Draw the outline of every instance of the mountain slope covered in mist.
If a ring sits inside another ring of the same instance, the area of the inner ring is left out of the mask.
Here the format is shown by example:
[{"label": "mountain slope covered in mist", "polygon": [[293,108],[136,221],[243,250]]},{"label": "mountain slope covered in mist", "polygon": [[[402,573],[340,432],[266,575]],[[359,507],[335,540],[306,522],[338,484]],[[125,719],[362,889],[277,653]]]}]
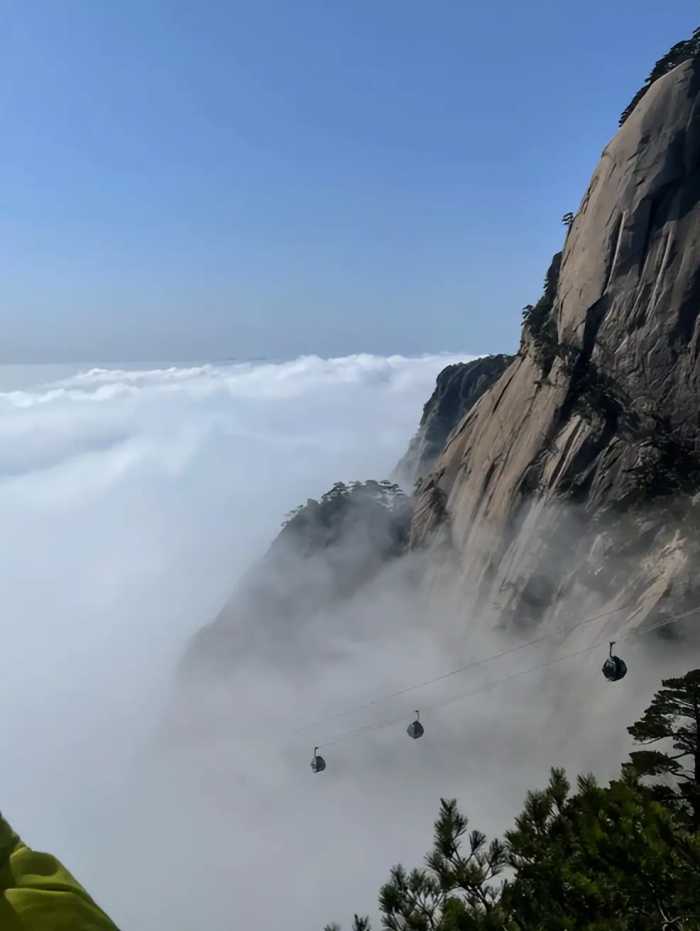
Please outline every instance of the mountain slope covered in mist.
[{"label": "mountain slope covered in mist", "polygon": [[288,515],[281,531],[261,561],[248,572],[217,619],[197,635],[183,668],[196,669],[201,659],[227,670],[250,648],[258,647],[274,630],[279,644],[298,636],[300,623],[347,599],[373,579],[382,568],[407,551],[411,516],[410,501],[397,485],[388,481],[370,482],[337,483],[318,500],[310,499]]},{"label": "mountain slope covered in mist", "polygon": [[[182,672],[217,668],[227,673],[248,648],[260,645],[262,630],[279,629],[285,638],[297,636],[299,624],[344,601],[372,582],[381,571],[409,550],[414,502],[391,480],[337,483],[317,500],[311,499],[290,513],[266,554],[247,573],[217,617],[196,636],[182,664]],[[497,354],[447,366],[438,376],[433,393],[425,405],[417,432],[394,472],[403,485],[411,485],[429,470],[452,430],[505,369],[513,357]]]}]

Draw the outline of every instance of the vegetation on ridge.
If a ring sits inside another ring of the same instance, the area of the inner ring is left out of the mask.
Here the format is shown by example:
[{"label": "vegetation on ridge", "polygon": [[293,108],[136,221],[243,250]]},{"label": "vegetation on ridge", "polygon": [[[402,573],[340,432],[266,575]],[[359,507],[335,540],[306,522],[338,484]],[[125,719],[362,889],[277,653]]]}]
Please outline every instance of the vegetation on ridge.
[{"label": "vegetation on ridge", "polygon": [[562,253],[560,252],[554,255],[546,274],[543,289],[543,294],[535,305],[526,305],[522,312],[523,330],[523,338],[530,338],[534,346],[534,355],[543,372],[543,377],[547,377],[554,361],[559,351],[557,340],[556,322],[552,313],[557,290],[561,265]]},{"label": "vegetation on ridge", "polygon": [[354,481],[347,485],[342,482],[336,482],[329,491],[324,494],[319,501],[309,498],[305,505],[299,505],[286,515],[282,527],[287,527],[298,518],[307,516],[312,512],[318,512],[325,520],[332,522],[338,513],[343,511],[352,505],[369,504],[378,505],[389,510],[400,509],[406,505],[406,496],[398,484],[386,480],[380,481],[368,480],[364,482]]},{"label": "vegetation on ridge", "polygon": [[291,544],[299,554],[309,556],[337,546],[347,545],[361,537],[362,542],[386,558],[400,555],[407,545],[412,511],[410,500],[394,482],[369,480],[364,482],[356,481],[347,484],[338,482],[318,500],[310,499],[287,514],[275,546]]},{"label": "vegetation on ridge", "polygon": [[700,56],[700,26],[693,31],[691,37],[676,44],[661,58],[657,61],[642,87],[637,92],[620,116],[619,125],[622,126],[652,85],[660,78],[685,61]]}]

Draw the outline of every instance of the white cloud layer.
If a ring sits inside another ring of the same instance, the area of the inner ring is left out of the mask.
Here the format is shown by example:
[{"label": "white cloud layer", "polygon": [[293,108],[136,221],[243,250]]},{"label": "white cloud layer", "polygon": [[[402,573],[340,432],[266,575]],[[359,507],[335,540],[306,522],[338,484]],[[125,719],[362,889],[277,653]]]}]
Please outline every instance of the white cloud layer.
[{"label": "white cloud layer", "polygon": [[[121,864],[110,862],[110,839],[130,802],[122,790],[134,755],[155,726],[175,664],[190,634],[216,614],[240,574],[268,546],[286,511],[340,479],[385,477],[403,451],[439,370],[456,357],[388,358],[361,355],[337,359],[303,358],[284,363],[128,370],[90,369],[37,385],[41,369],[22,371],[19,387],[0,392],[0,511],[6,545],[0,567],[4,622],[2,687],[5,706],[3,810],[32,844],[57,851],[106,905],[130,906],[129,928],[164,927],[161,921],[138,923],[144,897],[120,885]],[[170,929],[194,927],[172,918]]]},{"label": "white cloud layer", "polygon": [[[0,511],[6,546],[0,568],[3,597],[3,811],[30,844],[59,854],[125,931],[226,931],[237,926],[306,931],[374,907],[376,890],[394,861],[416,865],[427,847],[439,797],[457,795],[476,827],[499,831],[508,825],[527,787],[544,780],[550,762],[612,774],[626,750],[624,726],[634,718],[664,672],[685,670],[670,647],[629,650],[631,674],[622,690],[602,682],[597,654],[446,706],[445,700],[557,654],[557,643],[337,719],[329,715],[513,643],[469,618],[464,605],[427,615],[424,605],[406,597],[405,578],[393,569],[355,603],[288,633],[283,663],[264,650],[232,670],[229,683],[210,683],[197,700],[211,714],[212,731],[188,733],[176,749],[152,742],[158,723],[173,701],[173,670],[191,634],[216,615],[240,575],[266,548],[286,511],[340,480],[386,477],[405,448],[439,370],[459,357],[389,358],[362,355],[338,359],[136,370],[90,369],[34,385],[29,375],[0,394]],[[369,723],[396,719],[396,724],[327,744],[328,772],[313,777],[308,764],[314,742]],[[403,733],[415,707],[425,707],[426,737],[413,743]]]}]

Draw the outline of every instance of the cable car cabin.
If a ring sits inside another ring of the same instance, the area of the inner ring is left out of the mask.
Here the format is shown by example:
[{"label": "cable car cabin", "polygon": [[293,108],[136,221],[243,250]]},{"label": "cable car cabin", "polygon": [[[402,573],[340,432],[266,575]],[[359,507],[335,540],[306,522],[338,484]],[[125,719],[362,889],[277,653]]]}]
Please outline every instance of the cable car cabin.
[{"label": "cable car cabin", "polygon": [[626,664],[620,657],[613,655],[613,650],[614,642],[610,642],[610,654],[603,665],[602,672],[606,679],[613,682],[621,680],[627,674],[627,668]]},{"label": "cable car cabin", "polygon": [[411,738],[416,739],[422,737],[424,733],[424,729],[422,725],[419,720],[419,711],[416,711],[416,719],[409,725],[407,729],[407,733]]},{"label": "cable car cabin", "polygon": [[314,773],[319,773],[323,772],[326,768],[326,763],[323,757],[318,754],[318,747],[315,747],[313,756],[312,760],[310,764],[311,768]]}]

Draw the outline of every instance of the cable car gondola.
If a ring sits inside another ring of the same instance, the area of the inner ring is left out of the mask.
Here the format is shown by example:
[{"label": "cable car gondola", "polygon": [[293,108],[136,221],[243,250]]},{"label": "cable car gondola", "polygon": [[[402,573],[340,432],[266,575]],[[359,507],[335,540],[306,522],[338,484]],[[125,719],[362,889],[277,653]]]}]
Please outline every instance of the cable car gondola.
[{"label": "cable car gondola", "polygon": [[606,679],[613,682],[621,680],[627,674],[627,667],[625,662],[619,657],[613,655],[613,650],[614,642],[610,642],[610,652],[609,656],[605,661],[602,668],[602,672]]},{"label": "cable car gondola", "polygon": [[419,711],[415,710],[416,718],[407,728],[407,733],[411,738],[416,739],[422,737],[424,733],[424,729],[419,720]]},{"label": "cable car gondola", "polygon": [[317,745],[314,749],[314,752],[312,760],[310,764],[311,768],[314,773],[319,773],[323,772],[326,768],[326,763],[323,757],[318,754],[319,747]]}]

